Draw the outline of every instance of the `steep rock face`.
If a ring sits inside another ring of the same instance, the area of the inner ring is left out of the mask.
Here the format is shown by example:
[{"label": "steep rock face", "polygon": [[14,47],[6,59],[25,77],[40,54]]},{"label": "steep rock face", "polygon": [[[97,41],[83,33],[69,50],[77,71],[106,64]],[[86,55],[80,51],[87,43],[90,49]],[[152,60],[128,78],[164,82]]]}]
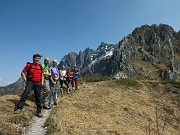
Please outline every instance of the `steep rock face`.
[{"label": "steep rock face", "polygon": [[67,67],[73,67],[74,64],[76,64],[76,60],[77,54],[75,52],[71,52],[69,53],[67,54],[69,55],[65,55],[60,62],[58,66],[58,68],[59,70],[62,66],[63,65]]},{"label": "steep rock face", "polygon": [[[144,69],[143,70],[144,65],[138,66],[139,64],[138,63],[146,62],[149,63],[158,70],[159,74],[160,75],[156,76],[156,80],[159,76],[164,78],[165,79],[180,79],[180,69],[179,48],[180,46],[178,37],[180,36],[174,31],[172,27],[168,26],[169,25],[160,24],[159,26],[155,25],[150,26],[146,25],[141,26],[140,28],[136,28],[132,33],[120,41],[118,46],[114,51],[112,56],[106,69],[106,73],[110,75],[113,74],[117,74],[118,72],[122,72],[126,73],[128,77],[134,78],[138,78],[147,77],[147,72],[143,73]],[[149,66],[149,71],[151,71],[151,69]],[[151,79],[154,79],[154,77],[151,77]]]},{"label": "steep rock face", "polygon": [[114,47],[116,46],[112,44],[106,44],[108,43],[101,42],[101,43],[98,47],[96,51],[91,55],[91,59],[90,63],[82,68],[81,69],[81,75],[84,76],[99,75],[103,75],[107,74],[105,72],[106,66],[108,62],[110,57],[112,56]]},{"label": "steep rock face", "polygon": [[92,58],[92,53],[93,55],[95,51],[93,49],[87,48],[86,47],[85,51],[80,51],[80,52],[76,59],[77,61],[77,65],[82,68],[86,66],[91,62]]}]

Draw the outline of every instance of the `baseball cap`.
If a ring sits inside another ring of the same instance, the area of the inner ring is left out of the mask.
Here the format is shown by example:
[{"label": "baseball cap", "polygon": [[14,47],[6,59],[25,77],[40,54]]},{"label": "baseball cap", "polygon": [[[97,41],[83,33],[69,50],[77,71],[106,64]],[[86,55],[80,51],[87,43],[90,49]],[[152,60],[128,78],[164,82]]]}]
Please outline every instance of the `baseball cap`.
[{"label": "baseball cap", "polygon": [[42,55],[38,54],[34,54],[33,56],[33,60],[35,57],[42,57]]},{"label": "baseball cap", "polygon": [[55,62],[58,64],[60,63],[55,59],[52,61]]},{"label": "baseball cap", "polygon": [[51,60],[47,57],[46,56],[44,60],[46,61],[50,61]]}]

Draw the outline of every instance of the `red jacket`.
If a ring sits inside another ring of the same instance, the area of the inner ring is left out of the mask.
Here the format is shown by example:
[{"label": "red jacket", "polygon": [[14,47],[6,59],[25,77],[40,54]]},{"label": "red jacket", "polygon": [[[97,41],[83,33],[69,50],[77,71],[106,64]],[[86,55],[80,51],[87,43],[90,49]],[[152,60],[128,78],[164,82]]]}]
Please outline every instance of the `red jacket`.
[{"label": "red jacket", "polygon": [[66,76],[67,74],[67,79],[72,80],[72,75],[70,71],[67,71]]},{"label": "red jacket", "polygon": [[23,72],[27,73],[27,80],[29,80],[37,84],[41,84],[42,82],[42,75],[44,72],[42,69],[40,64],[36,64],[38,65],[32,63],[32,67],[31,64],[28,64],[24,67]]}]

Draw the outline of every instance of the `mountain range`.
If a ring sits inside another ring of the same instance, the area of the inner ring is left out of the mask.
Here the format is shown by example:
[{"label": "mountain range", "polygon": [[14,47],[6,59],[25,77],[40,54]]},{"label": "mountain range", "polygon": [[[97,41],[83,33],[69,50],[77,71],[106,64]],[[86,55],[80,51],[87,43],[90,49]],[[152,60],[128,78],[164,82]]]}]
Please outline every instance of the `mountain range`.
[{"label": "mountain range", "polygon": [[[91,76],[96,75],[110,76],[116,78],[124,78],[141,79],[160,80],[158,79],[170,80],[174,79],[176,80],[180,80],[180,31],[176,32],[171,26],[165,24],[161,24],[157,25],[154,24],[150,26],[148,25],[142,25],[141,27],[135,28],[133,32],[125,37],[116,44],[109,44],[102,42],[101,43],[96,50],[94,50],[88,47],[84,51],[80,51],[79,54],[72,51],[70,52],[62,58],[58,66],[59,70],[63,64],[66,68],[73,67],[73,65],[77,65],[81,77]],[[0,87],[0,95],[10,94],[14,94],[18,93],[23,90],[23,83],[22,79],[17,80],[19,81],[5,87]]]}]

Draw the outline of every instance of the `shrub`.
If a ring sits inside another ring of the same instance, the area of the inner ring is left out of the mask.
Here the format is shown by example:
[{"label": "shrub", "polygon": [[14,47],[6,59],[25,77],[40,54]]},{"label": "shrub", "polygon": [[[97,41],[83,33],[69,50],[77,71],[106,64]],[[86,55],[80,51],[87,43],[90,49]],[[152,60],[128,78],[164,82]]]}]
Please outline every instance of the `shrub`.
[{"label": "shrub", "polygon": [[173,87],[178,88],[180,88],[180,82],[173,80],[169,82],[174,85],[173,86]]},{"label": "shrub", "polygon": [[103,81],[112,80],[111,77],[107,76],[91,76],[89,77],[84,77],[80,79],[80,82],[98,82]]},{"label": "shrub", "polygon": [[118,85],[122,85],[120,86],[124,85],[123,86],[136,88],[141,87],[141,83],[140,85],[139,82],[136,80],[125,78],[121,79],[118,79],[114,80],[115,84]]}]

